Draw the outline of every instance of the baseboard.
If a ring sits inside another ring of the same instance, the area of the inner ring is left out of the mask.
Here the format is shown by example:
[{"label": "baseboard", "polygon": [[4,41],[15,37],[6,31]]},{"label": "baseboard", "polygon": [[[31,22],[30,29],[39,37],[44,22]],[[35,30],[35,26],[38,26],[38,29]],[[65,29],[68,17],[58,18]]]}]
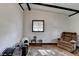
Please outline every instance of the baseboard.
[{"label": "baseboard", "polygon": [[[57,45],[57,43],[42,43],[42,45]],[[29,45],[40,45],[40,43],[29,43]]]},{"label": "baseboard", "polygon": [[42,43],[42,45],[57,45],[57,43]]}]

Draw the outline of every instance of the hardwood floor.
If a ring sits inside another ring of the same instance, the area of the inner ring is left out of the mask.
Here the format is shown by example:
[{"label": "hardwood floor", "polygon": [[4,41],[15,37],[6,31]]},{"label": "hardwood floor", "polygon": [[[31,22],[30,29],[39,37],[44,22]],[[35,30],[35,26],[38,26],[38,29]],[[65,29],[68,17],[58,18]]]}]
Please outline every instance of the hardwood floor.
[{"label": "hardwood floor", "polygon": [[[29,47],[33,48],[34,47],[48,47],[46,48],[50,47],[49,48],[57,47],[57,45],[46,45],[38,46],[40,45],[34,46],[36,45],[30,45]],[[75,55],[75,56],[79,56],[79,48],[78,48],[73,52],[71,53]]]},{"label": "hardwood floor", "polygon": [[36,45],[31,45],[28,47],[33,47],[31,48],[36,47],[49,47],[54,48],[52,47],[57,47],[57,45],[46,45],[38,46],[40,45],[34,46]]}]

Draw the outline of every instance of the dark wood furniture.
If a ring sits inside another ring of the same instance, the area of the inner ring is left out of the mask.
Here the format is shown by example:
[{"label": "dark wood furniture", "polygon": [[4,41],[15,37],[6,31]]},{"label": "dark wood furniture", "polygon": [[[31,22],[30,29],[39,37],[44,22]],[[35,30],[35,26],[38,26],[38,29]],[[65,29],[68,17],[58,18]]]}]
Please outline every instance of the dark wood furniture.
[{"label": "dark wood furniture", "polygon": [[43,42],[40,38],[38,41],[36,36],[33,36],[33,40],[32,38],[30,45],[41,45],[42,47],[42,42]]},{"label": "dark wood furniture", "polygon": [[[35,40],[35,41],[30,43],[30,45],[38,46],[42,46],[43,40],[39,39],[41,40]],[[32,41],[32,40],[31,39],[31,41]]]},{"label": "dark wood furniture", "polygon": [[37,37],[35,36],[33,36],[33,40],[32,38],[31,43],[35,43],[36,46],[36,41]]},{"label": "dark wood furniture", "polygon": [[42,46],[42,40],[41,39],[37,41],[40,43],[38,44]]}]

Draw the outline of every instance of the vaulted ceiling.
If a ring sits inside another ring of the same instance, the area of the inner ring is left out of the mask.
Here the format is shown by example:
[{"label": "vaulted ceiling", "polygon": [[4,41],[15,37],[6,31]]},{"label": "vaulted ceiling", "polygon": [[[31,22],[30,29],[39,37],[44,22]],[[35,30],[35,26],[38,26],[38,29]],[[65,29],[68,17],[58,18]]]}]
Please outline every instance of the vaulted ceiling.
[{"label": "vaulted ceiling", "polygon": [[72,16],[78,13],[79,13],[79,3],[24,3],[20,4],[21,6],[21,8],[25,9],[23,10],[28,9],[30,11],[33,9],[37,9],[41,10],[54,12],[68,15],[68,16]]}]

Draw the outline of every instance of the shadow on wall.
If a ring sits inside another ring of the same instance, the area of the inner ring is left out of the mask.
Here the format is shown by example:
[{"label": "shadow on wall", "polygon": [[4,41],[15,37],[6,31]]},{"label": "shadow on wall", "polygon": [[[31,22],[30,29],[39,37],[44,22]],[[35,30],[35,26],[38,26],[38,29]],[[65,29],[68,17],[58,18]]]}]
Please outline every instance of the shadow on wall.
[{"label": "shadow on wall", "polygon": [[79,48],[79,34],[77,34],[77,45]]}]

